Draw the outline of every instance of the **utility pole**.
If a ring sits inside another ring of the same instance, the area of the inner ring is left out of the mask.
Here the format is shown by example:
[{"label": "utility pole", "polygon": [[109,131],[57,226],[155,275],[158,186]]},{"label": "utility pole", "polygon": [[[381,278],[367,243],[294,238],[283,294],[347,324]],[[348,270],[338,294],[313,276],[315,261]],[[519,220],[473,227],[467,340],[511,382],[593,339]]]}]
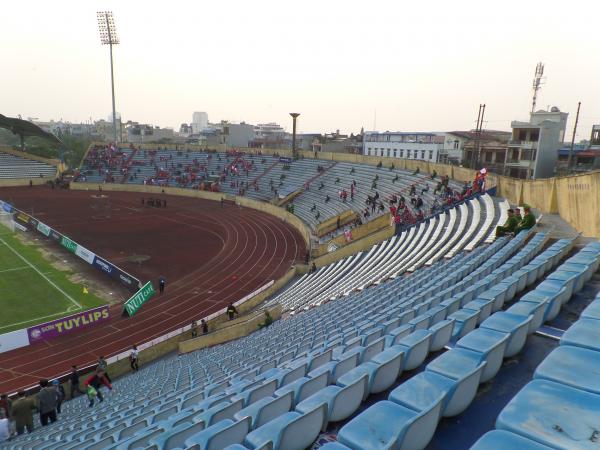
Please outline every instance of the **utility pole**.
[{"label": "utility pole", "polygon": [[477,134],[477,158],[476,165],[479,166],[481,165],[481,133],[482,133],[484,117],[486,105],[484,103],[482,106],[481,116],[478,133]]},{"label": "utility pole", "polygon": [[479,158],[478,154],[479,150],[480,128],[483,121],[483,113],[485,108],[485,104],[480,104],[479,107],[478,116],[475,131],[475,141],[473,149],[473,153],[472,153],[470,162],[471,168],[476,168],[476,166]]},{"label": "utility pole", "polygon": [[117,33],[113,15],[111,11],[106,11],[102,12],[98,12],[97,17],[101,41],[102,45],[109,45],[110,51],[111,88],[112,98],[112,108],[114,139],[115,146],[119,141],[117,137],[118,133],[116,122],[115,91],[114,86],[113,54],[113,45],[116,45],[120,43]]},{"label": "utility pole", "polygon": [[578,124],[579,113],[580,111],[581,102],[578,102],[578,104],[575,122],[572,137],[569,154],[567,167],[569,172],[571,171],[573,161],[574,145],[575,138]]}]

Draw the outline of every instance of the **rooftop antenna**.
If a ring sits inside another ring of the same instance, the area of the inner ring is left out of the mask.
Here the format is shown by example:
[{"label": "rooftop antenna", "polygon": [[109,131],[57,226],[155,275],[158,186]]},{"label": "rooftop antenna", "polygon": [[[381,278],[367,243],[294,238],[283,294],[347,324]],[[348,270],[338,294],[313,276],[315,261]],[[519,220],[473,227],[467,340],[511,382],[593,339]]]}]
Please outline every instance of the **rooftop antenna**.
[{"label": "rooftop antenna", "polygon": [[539,62],[536,67],[533,83],[533,93],[532,106],[531,113],[535,112],[535,109],[537,101],[537,96],[538,92],[541,88],[541,87],[545,82],[545,77],[543,77],[544,69],[544,64],[541,62]]}]

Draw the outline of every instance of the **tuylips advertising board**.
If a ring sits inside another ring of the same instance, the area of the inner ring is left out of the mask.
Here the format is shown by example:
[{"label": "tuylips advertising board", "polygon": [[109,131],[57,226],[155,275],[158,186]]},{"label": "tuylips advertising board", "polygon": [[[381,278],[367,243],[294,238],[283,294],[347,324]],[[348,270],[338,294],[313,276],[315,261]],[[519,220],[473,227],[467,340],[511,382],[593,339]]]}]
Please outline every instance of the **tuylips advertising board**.
[{"label": "tuylips advertising board", "polygon": [[75,332],[85,328],[95,326],[109,319],[109,305],[102,306],[58,319],[28,328],[27,333],[31,344],[41,341],[55,338]]}]

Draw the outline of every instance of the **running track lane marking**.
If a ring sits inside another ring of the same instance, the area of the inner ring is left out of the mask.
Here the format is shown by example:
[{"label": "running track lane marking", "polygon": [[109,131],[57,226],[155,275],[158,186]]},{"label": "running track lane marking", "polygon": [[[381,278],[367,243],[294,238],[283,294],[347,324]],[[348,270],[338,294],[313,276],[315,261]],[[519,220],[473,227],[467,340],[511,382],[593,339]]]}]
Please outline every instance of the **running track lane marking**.
[{"label": "running track lane marking", "polygon": [[12,271],[16,271],[29,268],[28,266],[21,266],[19,267],[2,270],[0,270],[0,273],[10,272]]},{"label": "running track lane marking", "polygon": [[29,266],[33,269],[51,285],[68,299],[76,306],[80,309],[83,309],[82,305],[75,300],[68,294],[58,286],[45,275],[26,259],[21,255],[14,249],[5,241],[0,237],[0,241],[9,249]]}]

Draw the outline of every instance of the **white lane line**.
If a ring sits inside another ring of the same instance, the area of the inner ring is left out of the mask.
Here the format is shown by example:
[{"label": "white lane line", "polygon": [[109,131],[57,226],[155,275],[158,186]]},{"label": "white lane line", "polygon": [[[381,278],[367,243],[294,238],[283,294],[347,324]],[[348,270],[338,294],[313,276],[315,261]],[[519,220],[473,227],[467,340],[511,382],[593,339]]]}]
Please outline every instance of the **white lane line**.
[{"label": "white lane line", "polygon": [[74,299],[62,289],[58,286],[45,275],[26,259],[21,255],[14,249],[5,241],[0,237],[0,241],[5,245],[16,255],[22,260],[30,267],[32,268],[51,285],[60,292],[75,305],[79,308],[83,309],[82,305]]},{"label": "white lane line", "polygon": [[8,272],[12,272],[16,270],[30,269],[29,268],[29,266],[23,266],[19,267],[15,267],[11,269],[8,269],[0,270],[0,273]]},{"label": "white lane line", "polygon": [[[49,315],[44,316],[30,319],[22,322],[7,324],[9,325],[0,326],[0,330],[11,327],[20,325],[27,324],[38,321],[43,324],[43,319],[46,319],[64,315],[68,315],[68,313],[72,311],[67,310]],[[72,305],[71,307],[68,308],[72,308]]]}]

